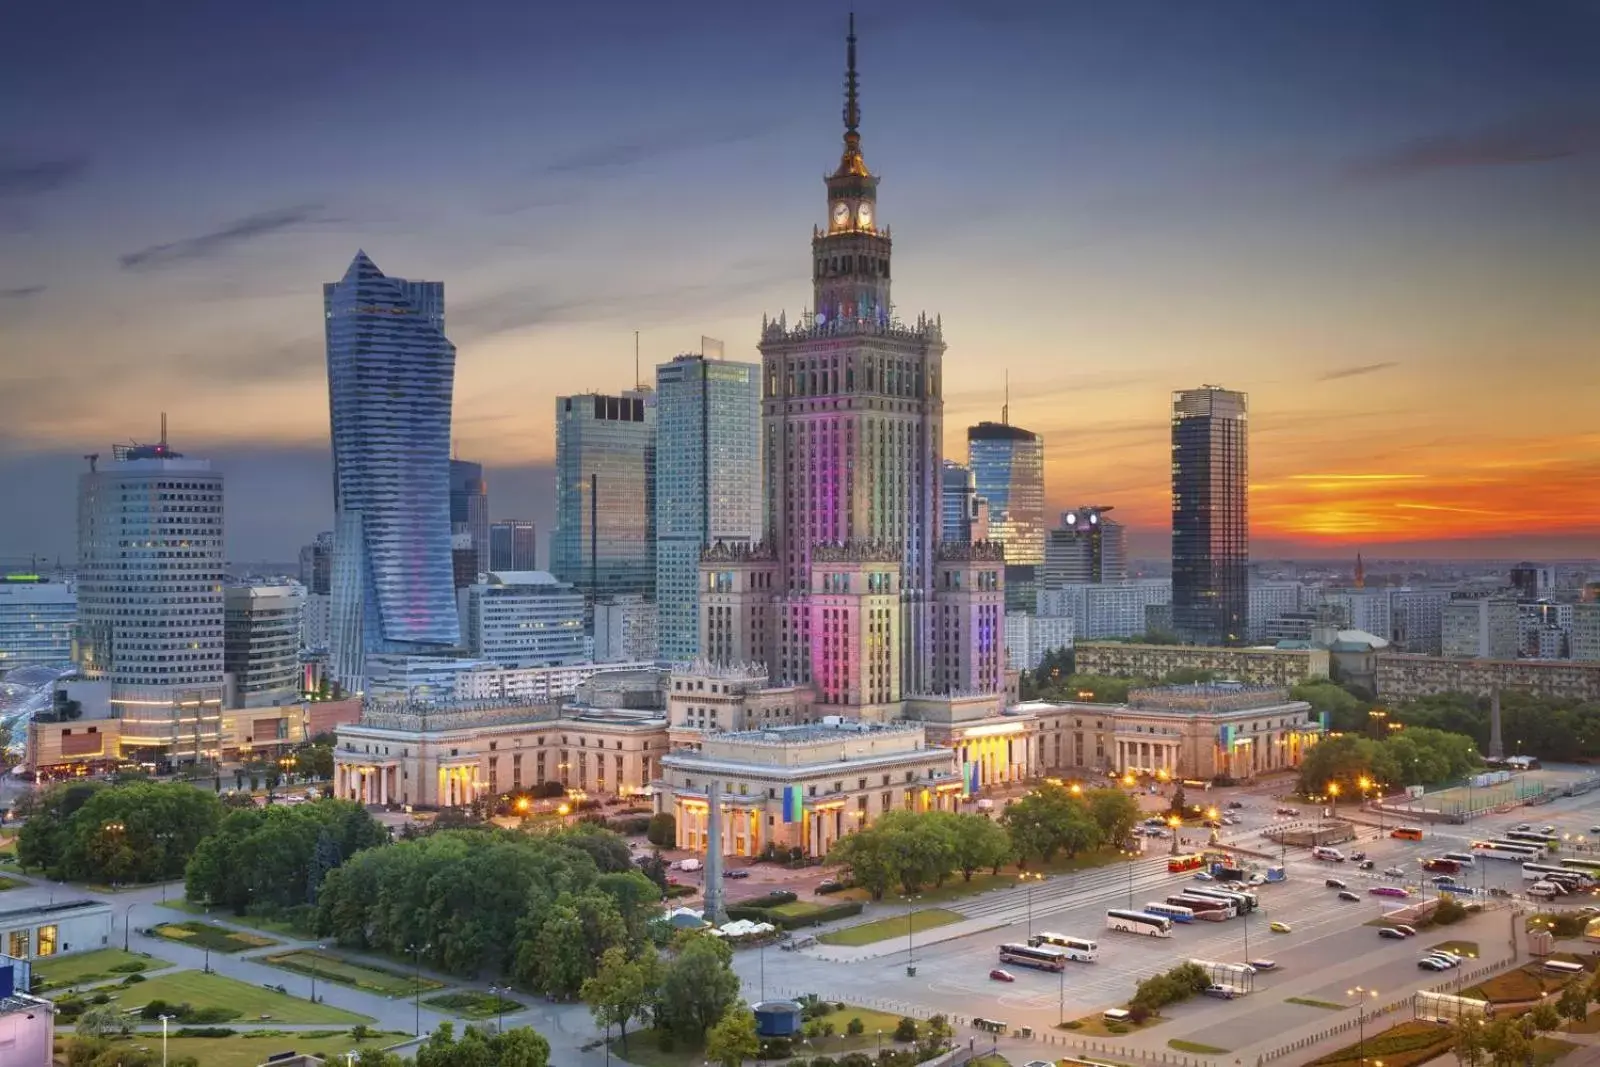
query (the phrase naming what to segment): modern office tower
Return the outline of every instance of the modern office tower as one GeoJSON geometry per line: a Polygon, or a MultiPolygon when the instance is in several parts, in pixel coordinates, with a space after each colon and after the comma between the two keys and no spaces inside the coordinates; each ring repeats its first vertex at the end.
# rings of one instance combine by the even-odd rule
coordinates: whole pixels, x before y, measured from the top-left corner
{"type": "Polygon", "coordinates": [[[299,652],[305,589],[295,582],[266,585],[231,585],[224,587],[224,629],[223,664],[227,679],[227,706],[234,709],[272,707],[295,702],[301,697],[299,652]]]}
{"type": "Polygon", "coordinates": [[[656,401],[652,390],[636,390],[617,396],[589,394],[556,398],[556,528],[551,543],[551,572],[590,598],[631,594],[654,596],[654,468],[656,456],[656,401]]]}
{"type": "Polygon", "coordinates": [[[1108,506],[1089,506],[1062,512],[1059,526],[1048,533],[1043,564],[1038,579],[1039,589],[1055,588],[1068,584],[1119,582],[1127,579],[1125,536],[1124,527],[1105,515],[1113,509],[1108,506]]]}
{"type": "Polygon", "coordinates": [[[0,680],[11,669],[28,666],[66,666],[72,661],[72,642],[77,623],[77,597],[73,586],[67,583],[45,581],[36,575],[0,575],[0,680]]]}
{"type": "Polygon", "coordinates": [[[761,535],[760,366],[706,358],[699,355],[682,355],[656,368],[655,596],[658,607],[659,656],[673,662],[691,662],[698,654],[699,563],[702,549],[715,542],[753,544],[761,535]]]}
{"type": "Polygon", "coordinates": [[[1039,590],[1036,600],[1039,617],[1071,617],[1074,621],[1074,635],[1077,640],[1135,637],[1162,627],[1150,625],[1148,609],[1152,607],[1171,607],[1172,583],[1167,579],[1134,579],[1120,582],[1071,584],[1039,590]]]}
{"type": "Polygon", "coordinates": [[[473,657],[509,667],[550,667],[583,662],[585,645],[583,596],[570,585],[562,583],[546,572],[496,572],[486,575],[486,580],[461,590],[458,597],[465,643],[473,657]]]}
{"type": "Polygon", "coordinates": [[[974,539],[973,526],[979,502],[974,476],[968,467],[949,459],[943,459],[941,468],[940,541],[948,543],[971,543],[974,539]]]}
{"type": "Polygon", "coordinates": [[[1208,386],[1172,394],[1172,604],[1174,625],[1181,639],[1196,644],[1235,644],[1245,639],[1248,613],[1248,441],[1247,398],[1244,393],[1208,386]]]}
{"type": "Polygon", "coordinates": [[[360,251],[341,280],[323,286],[335,484],[335,533],[331,665],[335,677],[348,691],[361,692],[367,654],[438,654],[457,648],[460,638],[453,583],[450,508],[450,437],[455,349],[444,333],[444,284],[387,277],[360,251]]]}
{"type": "Polygon", "coordinates": [[[1074,644],[1074,618],[1067,616],[1045,616],[1016,612],[1005,615],[1005,635],[1006,651],[1010,666],[1015,669],[1031,671],[1036,670],[1047,654],[1062,650],[1070,650],[1074,644]]]}
{"type": "Polygon", "coordinates": [[[598,663],[626,663],[653,662],[659,658],[658,608],[656,603],[640,595],[626,594],[600,598],[592,603],[592,659],[598,663]]]}
{"type": "Polygon", "coordinates": [[[121,756],[161,763],[212,758],[218,750],[224,689],[223,478],[206,460],[186,458],[168,447],[164,417],[162,439],[156,446],[116,446],[109,466],[90,459],[90,470],[79,479],[77,592],[79,624],[78,663],[84,679],[105,684],[112,713],[120,719],[121,756]]]}
{"type": "Polygon", "coordinates": [[[1517,658],[1517,605],[1514,599],[1498,597],[1458,597],[1443,605],[1441,612],[1441,651],[1443,656],[1505,660],[1517,658]]]}
{"type": "Polygon", "coordinates": [[[1600,601],[1590,600],[1573,605],[1572,625],[1569,634],[1569,654],[1572,659],[1583,661],[1600,661],[1600,601]]]}
{"type": "Polygon", "coordinates": [[[465,529],[471,536],[479,570],[488,570],[491,550],[490,539],[489,508],[486,483],[481,464],[452,458],[450,462],[450,518],[452,531],[465,529]]]}
{"type": "Polygon", "coordinates": [[[974,478],[976,494],[988,500],[991,537],[1005,545],[1008,565],[1042,565],[1047,533],[1044,502],[1044,458],[1042,437],[1006,421],[998,423],[985,421],[967,429],[968,465],[974,478]]]}
{"type": "MultiPolygon", "coordinates": [[[[1302,613],[1306,609],[1308,589],[1298,581],[1251,579],[1248,590],[1247,635],[1250,641],[1259,641],[1267,638],[1275,622],[1283,617],[1302,613]]],[[[1378,635],[1387,638],[1386,632],[1378,635]]]]}
{"type": "Polygon", "coordinates": [[[478,582],[480,573],[479,558],[470,531],[464,528],[454,530],[451,536],[452,579],[453,587],[457,592],[478,582]]]}
{"type": "Polygon", "coordinates": [[[532,520],[509,519],[490,524],[488,570],[492,572],[508,571],[521,572],[537,570],[536,561],[537,548],[536,525],[532,520]]]}
{"type": "Polygon", "coordinates": [[[1555,577],[1554,568],[1528,562],[1522,562],[1510,569],[1510,584],[1518,601],[1535,601],[1550,598],[1555,587],[1555,577]]]}
{"type": "Polygon", "coordinates": [[[330,594],[334,546],[334,535],[332,531],[326,531],[318,534],[314,542],[300,548],[300,582],[308,594],[326,596],[330,594]]]}

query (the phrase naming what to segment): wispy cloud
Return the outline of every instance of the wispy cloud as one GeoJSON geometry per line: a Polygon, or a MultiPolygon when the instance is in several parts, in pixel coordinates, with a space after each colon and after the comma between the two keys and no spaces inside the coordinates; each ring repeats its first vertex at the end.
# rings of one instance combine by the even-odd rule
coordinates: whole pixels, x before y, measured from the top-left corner
{"type": "Polygon", "coordinates": [[[594,146],[550,161],[543,168],[545,173],[553,175],[571,175],[627,167],[665,156],[754,140],[776,129],[778,124],[767,121],[750,120],[700,129],[687,129],[642,135],[626,141],[594,146]]]}
{"type": "Polygon", "coordinates": [[[71,184],[81,178],[90,165],[86,156],[63,157],[63,158],[0,162],[0,197],[22,197],[44,194],[71,184]]]}
{"type": "Polygon", "coordinates": [[[1368,375],[1381,372],[1395,367],[1399,365],[1397,361],[1385,361],[1375,363],[1345,367],[1326,372],[1318,377],[1317,381],[1332,381],[1368,375]]]}
{"type": "Polygon", "coordinates": [[[119,261],[123,269],[134,270],[156,269],[207,258],[254,239],[278,233],[317,219],[322,209],[321,205],[310,204],[290,207],[255,214],[235,221],[209,232],[171,242],[149,246],[120,256],[119,261]]]}
{"type": "Polygon", "coordinates": [[[46,290],[46,286],[39,284],[30,286],[0,289],[0,301],[22,301],[40,295],[46,290]]]}
{"type": "Polygon", "coordinates": [[[1353,163],[1347,175],[1356,180],[1376,181],[1407,178],[1442,169],[1521,165],[1549,162],[1600,151],[1600,113],[1570,111],[1555,113],[1533,113],[1473,130],[1423,136],[1353,163]]]}

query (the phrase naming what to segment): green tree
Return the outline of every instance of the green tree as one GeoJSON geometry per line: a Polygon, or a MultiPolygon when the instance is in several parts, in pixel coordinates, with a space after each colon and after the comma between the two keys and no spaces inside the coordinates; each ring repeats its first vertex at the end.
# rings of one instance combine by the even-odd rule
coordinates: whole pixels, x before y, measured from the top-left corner
{"type": "Polygon", "coordinates": [[[528,1027],[516,1027],[494,1037],[491,1042],[495,1056],[495,1067],[548,1067],[550,1048],[548,1041],[540,1034],[528,1027]]]}
{"type": "Polygon", "coordinates": [[[132,1031],[132,1024],[122,1010],[112,1003],[90,1006],[78,1018],[75,1025],[76,1033],[80,1036],[90,1038],[102,1038],[126,1035],[132,1031]]]}
{"type": "Polygon", "coordinates": [[[1528,1022],[1536,1032],[1550,1032],[1559,1028],[1563,1017],[1557,1004],[1545,999],[1539,1001],[1526,1015],[1528,1022]]]}
{"type": "Polygon", "coordinates": [[[846,836],[834,844],[829,853],[829,859],[848,872],[854,884],[867,890],[875,902],[881,900],[889,886],[896,880],[897,870],[892,866],[884,838],[875,832],[876,826],[846,836]]]}
{"type": "Polygon", "coordinates": [[[688,938],[674,960],[665,968],[661,987],[660,1016],[680,1039],[694,1044],[704,1039],[707,1031],[721,1019],[737,1001],[740,981],[731,968],[731,950],[717,939],[701,933],[688,938]]]}
{"type": "Polygon", "coordinates": [[[1104,840],[1100,829],[1083,800],[1070,794],[1064,787],[1047,782],[1028,795],[1010,804],[1000,819],[1011,837],[1013,849],[1018,858],[1036,857],[1048,864],[1062,850],[1071,856],[1099,846],[1104,840]]]}
{"type": "Polygon", "coordinates": [[[1340,686],[1330,681],[1320,679],[1301,683],[1293,687],[1290,694],[1293,699],[1310,703],[1314,714],[1328,713],[1330,730],[1344,733],[1365,733],[1368,727],[1368,706],[1340,686]]]}
{"type": "Polygon", "coordinates": [[[1483,1048],[1491,1063],[1499,1067],[1519,1067],[1531,1053],[1531,1043],[1519,1020],[1503,1016],[1485,1027],[1483,1033],[1483,1048]]]}
{"type": "Polygon", "coordinates": [[[19,839],[19,857],[28,865],[42,867],[52,879],[112,883],[142,883],[178,877],[201,840],[215,831],[223,810],[217,797],[183,782],[160,783],[143,780],[85,791],[80,784],[53,787],[31,809],[34,815],[22,829],[19,839]]]}
{"type": "Polygon", "coordinates": [[[653,950],[648,948],[636,959],[629,959],[624,949],[615,946],[605,953],[595,974],[584,982],[581,991],[582,998],[589,1006],[596,1023],[606,1029],[617,1027],[625,1055],[628,1047],[627,1029],[630,1022],[646,1020],[652,1006],[660,996],[663,974],[659,958],[653,950]]]}
{"type": "Polygon", "coordinates": [[[943,1014],[935,1014],[927,1020],[927,1036],[930,1043],[941,1049],[949,1044],[953,1036],[953,1030],[947,1017],[943,1014]]]}
{"type": "Polygon", "coordinates": [[[1585,1022],[1588,1012],[1589,997],[1586,985],[1578,981],[1568,982],[1557,1001],[1556,1008],[1563,1017],[1578,1022],[1585,1022]]]}
{"type": "Polygon", "coordinates": [[[646,832],[646,838],[652,844],[662,848],[674,848],[676,843],[676,823],[675,816],[669,812],[660,812],[651,816],[646,832]]]}
{"type": "Polygon", "coordinates": [[[1097,789],[1086,791],[1084,798],[1093,819],[1099,829],[1102,840],[1108,842],[1120,842],[1126,839],[1141,816],[1138,804],[1131,796],[1119,789],[1097,789]]]}
{"type": "Polygon", "coordinates": [[[748,1007],[739,1002],[728,1009],[706,1035],[706,1055],[709,1060],[720,1064],[724,1067],[738,1067],[747,1059],[754,1058],[760,1050],[755,1018],[748,1007]]]}
{"type": "Polygon", "coordinates": [[[1477,1016],[1462,1016],[1453,1021],[1449,1026],[1454,1039],[1453,1050],[1458,1060],[1466,1067],[1475,1067],[1482,1062],[1486,1052],[1486,1038],[1484,1020],[1477,1016]]]}
{"type": "Polygon", "coordinates": [[[1004,828],[986,816],[974,814],[958,814],[951,817],[949,825],[954,846],[955,865],[961,872],[965,881],[969,881],[977,870],[986,868],[995,871],[1011,857],[1011,842],[1004,828]]]}

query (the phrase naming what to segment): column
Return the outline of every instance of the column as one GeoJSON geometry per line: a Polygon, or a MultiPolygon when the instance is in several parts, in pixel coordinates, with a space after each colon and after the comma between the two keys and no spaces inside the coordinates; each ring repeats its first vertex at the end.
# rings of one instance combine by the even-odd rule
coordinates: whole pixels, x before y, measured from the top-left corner
{"type": "Polygon", "coordinates": [[[391,768],[385,767],[380,770],[379,786],[380,788],[380,803],[384,805],[388,805],[388,785],[391,768]]]}

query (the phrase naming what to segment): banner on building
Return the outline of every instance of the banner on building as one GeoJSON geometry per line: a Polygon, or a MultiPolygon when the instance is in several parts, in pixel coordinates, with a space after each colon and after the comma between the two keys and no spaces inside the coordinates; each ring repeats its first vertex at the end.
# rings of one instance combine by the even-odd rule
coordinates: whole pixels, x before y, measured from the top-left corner
{"type": "Polygon", "coordinates": [[[804,814],[804,798],[802,785],[792,784],[785,787],[783,795],[783,821],[787,824],[797,823],[803,820],[804,814]]]}
{"type": "Polygon", "coordinates": [[[969,798],[978,794],[980,790],[980,764],[976,762],[964,762],[962,766],[963,786],[963,798],[969,798]]]}
{"type": "Polygon", "coordinates": [[[1325,733],[1330,730],[1330,711],[1324,710],[1319,712],[1319,721],[1321,730],[1325,733]]]}
{"type": "Polygon", "coordinates": [[[1236,726],[1232,724],[1225,724],[1220,727],[1220,738],[1222,746],[1226,749],[1231,749],[1235,739],[1236,726]]]}

